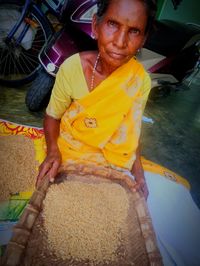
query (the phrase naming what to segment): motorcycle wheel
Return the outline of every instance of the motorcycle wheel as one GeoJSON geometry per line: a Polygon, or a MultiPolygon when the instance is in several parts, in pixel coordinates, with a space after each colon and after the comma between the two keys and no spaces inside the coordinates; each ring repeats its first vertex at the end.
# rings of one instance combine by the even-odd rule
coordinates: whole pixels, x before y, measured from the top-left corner
{"type": "Polygon", "coordinates": [[[38,59],[38,55],[50,36],[52,35],[53,31],[52,27],[50,23],[46,17],[38,10],[34,4],[32,4],[29,11],[27,14],[25,19],[15,35],[10,42],[6,42],[5,39],[8,34],[17,21],[21,14],[22,9],[25,1],[11,0],[0,0],[0,84],[6,86],[11,86],[15,87],[20,86],[29,82],[34,79],[37,72],[41,67],[38,59]],[[15,38],[23,31],[25,24],[29,24],[29,29],[25,36],[19,44],[16,44],[15,38]]]}
{"type": "Polygon", "coordinates": [[[55,78],[54,78],[47,73],[46,73],[44,69],[43,70],[39,72],[37,76],[31,84],[31,85],[27,92],[25,100],[26,105],[30,111],[35,112],[40,110],[44,108],[47,104],[50,97],[50,94],[55,81],[55,78]]]}

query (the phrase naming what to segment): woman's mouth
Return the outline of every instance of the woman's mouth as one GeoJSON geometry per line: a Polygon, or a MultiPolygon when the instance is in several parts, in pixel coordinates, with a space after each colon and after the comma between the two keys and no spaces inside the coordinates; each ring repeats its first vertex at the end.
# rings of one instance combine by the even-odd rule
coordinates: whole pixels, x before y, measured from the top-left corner
{"type": "Polygon", "coordinates": [[[108,55],[112,58],[116,60],[122,60],[126,58],[126,55],[120,53],[112,52],[108,52],[108,55]]]}

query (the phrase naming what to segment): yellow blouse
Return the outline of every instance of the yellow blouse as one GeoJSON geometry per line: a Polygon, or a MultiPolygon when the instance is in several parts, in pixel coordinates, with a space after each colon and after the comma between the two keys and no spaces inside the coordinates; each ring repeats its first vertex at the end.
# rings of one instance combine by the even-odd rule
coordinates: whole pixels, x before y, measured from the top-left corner
{"type": "MultiPolygon", "coordinates": [[[[53,88],[51,98],[46,110],[46,113],[50,116],[56,119],[60,119],[70,105],[72,101],[77,100],[82,98],[90,93],[88,88],[82,67],[80,56],[78,53],[73,55],[64,61],[59,70],[56,76],[56,81],[53,88]]],[[[150,76],[145,72],[144,79],[144,84],[142,88],[143,102],[143,110],[144,110],[148,97],[151,85],[150,76]]]]}

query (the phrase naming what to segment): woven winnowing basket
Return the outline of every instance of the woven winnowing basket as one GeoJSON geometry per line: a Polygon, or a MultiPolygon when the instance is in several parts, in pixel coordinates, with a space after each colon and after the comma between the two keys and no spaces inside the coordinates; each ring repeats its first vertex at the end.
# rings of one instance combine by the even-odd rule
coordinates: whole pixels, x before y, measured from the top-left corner
{"type": "Polygon", "coordinates": [[[136,192],[132,192],[128,187],[133,186],[129,176],[120,172],[109,168],[91,165],[78,165],[72,164],[63,167],[57,182],[65,182],[80,181],[88,184],[93,183],[97,184],[103,182],[115,182],[119,184],[125,189],[128,196],[129,204],[128,214],[126,220],[128,231],[122,236],[125,240],[123,244],[117,251],[118,254],[117,261],[107,264],[103,262],[96,264],[89,261],[63,260],[47,248],[47,237],[43,225],[42,204],[48,190],[49,184],[48,178],[44,178],[41,184],[33,194],[18,223],[14,229],[12,238],[8,245],[3,258],[3,265],[11,266],[18,265],[22,266],[25,265],[39,266],[52,265],[72,265],[76,266],[93,265],[109,265],[113,266],[122,265],[120,266],[136,265],[140,266],[145,265],[162,265],[162,260],[156,244],[156,240],[145,199],[136,192]]]}

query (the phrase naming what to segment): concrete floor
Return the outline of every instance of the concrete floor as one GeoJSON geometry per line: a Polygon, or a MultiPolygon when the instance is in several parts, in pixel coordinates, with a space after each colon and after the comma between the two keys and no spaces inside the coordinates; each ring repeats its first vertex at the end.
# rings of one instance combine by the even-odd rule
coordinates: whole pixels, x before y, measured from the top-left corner
{"type": "MultiPolygon", "coordinates": [[[[189,90],[184,90],[177,92],[173,92],[170,96],[154,101],[149,101],[145,111],[145,116],[152,119],[154,123],[149,123],[143,122],[142,141],[142,153],[146,158],[164,166],[170,169],[180,175],[188,179],[192,187],[191,194],[200,208],[200,75],[193,80],[189,90]]],[[[24,100],[28,85],[20,88],[10,88],[0,87],[0,118],[11,121],[23,124],[41,127],[43,118],[44,111],[36,113],[30,113],[25,106],[24,100]]]]}
{"type": "Polygon", "coordinates": [[[153,124],[143,123],[142,141],[142,149],[143,153],[147,158],[168,168],[180,175],[184,177],[190,182],[192,195],[192,196],[200,208],[200,75],[195,78],[189,89],[171,93],[167,98],[163,98],[156,102],[148,102],[145,112],[146,116],[152,118],[154,122],[153,124]]]}

